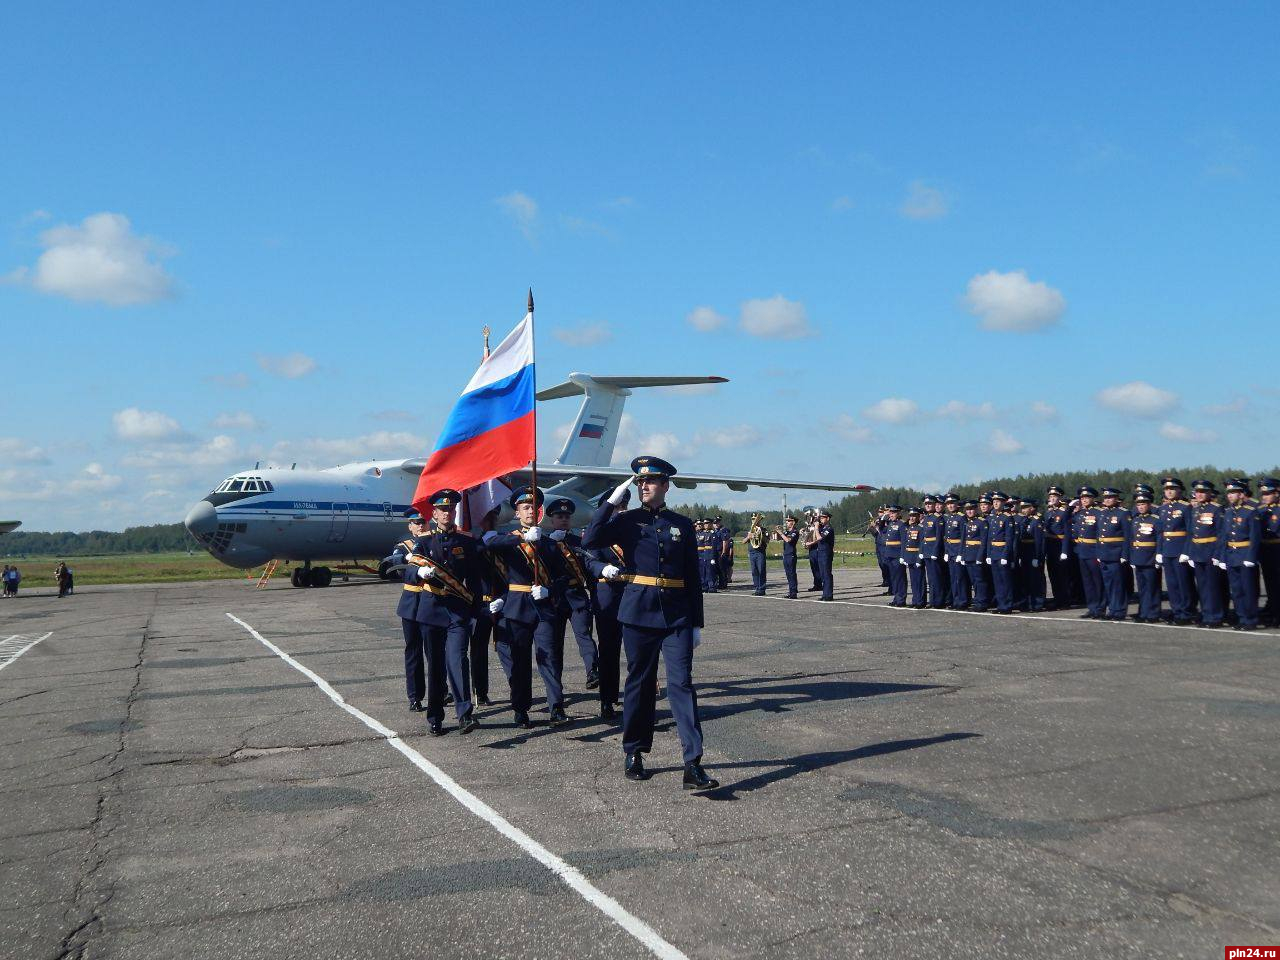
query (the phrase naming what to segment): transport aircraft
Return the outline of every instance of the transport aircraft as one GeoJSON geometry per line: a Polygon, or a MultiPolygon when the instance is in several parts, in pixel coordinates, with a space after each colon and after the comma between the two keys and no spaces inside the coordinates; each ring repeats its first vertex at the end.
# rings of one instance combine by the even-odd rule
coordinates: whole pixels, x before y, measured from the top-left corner
{"type": "Polygon", "coordinates": [[[0,521],[0,535],[11,532],[21,526],[21,521],[0,521]]]}
{"type": "MultiPolygon", "coordinates": [[[[403,513],[409,509],[426,458],[361,461],[325,469],[262,467],[241,471],[222,481],[186,514],[184,526],[216,559],[234,568],[249,569],[277,560],[301,563],[291,574],[293,586],[329,586],[333,571],[321,562],[344,562],[359,566],[359,558],[384,558],[405,532],[403,513]]],[[[565,382],[536,393],[538,402],[582,395],[577,417],[560,453],[552,463],[536,463],[537,481],[548,496],[572,498],[584,523],[601,496],[631,474],[628,468],[611,466],[625,402],[633,389],[727,382],[726,378],[710,376],[603,377],[572,373],[565,382]]],[[[735,491],[764,487],[842,492],[875,489],[867,485],[741,477],[682,472],[672,480],[676,488],[692,489],[704,484],[721,485],[735,491]]],[[[528,469],[511,475],[513,488],[531,482],[528,469]]],[[[512,510],[504,505],[498,519],[499,526],[513,522],[512,510]]],[[[376,570],[385,580],[391,573],[385,561],[376,570]]]]}

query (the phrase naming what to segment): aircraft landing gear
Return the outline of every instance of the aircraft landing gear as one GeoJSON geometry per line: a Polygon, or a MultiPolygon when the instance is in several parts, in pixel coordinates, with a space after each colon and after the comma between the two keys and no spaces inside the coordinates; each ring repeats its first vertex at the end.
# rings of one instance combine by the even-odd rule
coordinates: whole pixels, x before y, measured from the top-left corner
{"type": "Polygon", "coordinates": [[[309,562],[305,562],[303,567],[295,568],[291,574],[291,584],[296,588],[311,587],[328,587],[332,581],[332,570],[327,567],[311,567],[309,562]]]}
{"type": "Polygon", "coordinates": [[[311,572],[310,585],[314,587],[327,587],[331,584],[332,578],[332,571],[327,567],[322,566],[314,568],[311,572]]]}
{"type": "Polygon", "coordinates": [[[294,568],[291,573],[291,583],[293,587],[298,588],[306,586],[309,580],[309,571],[302,568],[294,568]]]}

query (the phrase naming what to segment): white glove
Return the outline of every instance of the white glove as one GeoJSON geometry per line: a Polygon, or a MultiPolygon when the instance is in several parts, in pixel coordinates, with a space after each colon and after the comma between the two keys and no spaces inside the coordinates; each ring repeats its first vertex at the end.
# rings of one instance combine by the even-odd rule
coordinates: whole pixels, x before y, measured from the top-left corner
{"type": "Polygon", "coordinates": [[[539,585],[535,585],[531,587],[530,592],[532,599],[536,601],[546,599],[550,595],[549,591],[545,586],[539,585]]]}
{"type": "Polygon", "coordinates": [[[602,568],[601,574],[604,579],[611,580],[620,578],[622,574],[622,570],[615,565],[609,564],[602,568]]]}
{"type": "Polygon", "coordinates": [[[1247,568],[1252,568],[1256,566],[1255,562],[1246,560],[1247,561],[1243,561],[1243,565],[1247,568]]]}
{"type": "Polygon", "coordinates": [[[549,535],[550,539],[558,542],[564,540],[567,531],[558,529],[550,532],[549,535]]]}
{"type": "Polygon", "coordinates": [[[541,527],[534,525],[525,530],[522,535],[524,541],[532,543],[538,541],[541,537],[541,527]]]}
{"type": "Polygon", "coordinates": [[[901,559],[899,561],[901,565],[907,565],[907,561],[903,558],[899,558],[901,559]]]}
{"type": "Polygon", "coordinates": [[[417,576],[421,579],[425,580],[434,576],[436,571],[434,567],[429,565],[424,565],[417,568],[417,576]]]}
{"type": "Polygon", "coordinates": [[[1163,560],[1161,555],[1157,554],[1154,561],[1155,566],[1159,567],[1163,565],[1163,560]]]}
{"type": "Polygon", "coordinates": [[[482,537],[482,542],[486,545],[490,544],[500,535],[495,531],[490,530],[484,533],[482,537]]]}
{"type": "Polygon", "coordinates": [[[1007,566],[1008,562],[1006,558],[1001,558],[1000,561],[1000,565],[1003,566],[1007,566]]]}
{"type": "Polygon", "coordinates": [[[944,562],[950,562],[950,558],[949,554],[944,553],[944,557],[943,558],[944,562]]]}
{"type": "Polygon", "coordinates": [[[505,598],[496,598],[488,604],[488,608],[491,615],[497,615],[503,608],[505,604],[505,598]]]}
{"type": "Polygon", "coordinates": [[[1189,564],[1194,566],[1194,564],[1191,560],[1188,555],[1184,553],[1180,555],[1178,558],[1180,562],[1189,564]]]}
{"type": "Polygon", "coordinates": [[[1030,563],[1032,568],[1038,568],[1039,564],[1039,558],[1031,558],[1030,563]]]}
{"type": "Polygon", "coordinates": [[[1121,558],[1120,561],[1121,564],[1124,565],[1128,564],[1128,560],[1124,558],[1121,558]]]}
{"type": "Polygon", "coordinates": [[[1223,570],[1227,569],[1225,562],[1218,560],[1214,560],[1213,562],[1215,566],[1216,566],[1223,570]]]}
{"type": "Polygon", "coordinates": [[[1061,561],[1065,561],[1069,558],[1068,557],[1067,553],[1063,552],[1061,553],[1060,554],[1060,559],[1061,561]]]}
{"type": "Polygon", "coordinates": [[[991,565],[992,561],[990,557],[986,558],[985,557],[985,562],[987,565],[991,565]]]}
{"type": "Polygon", "coordinates": [[[716,562],[714,558],[713,558],[709,561],[711,567],[715,567],[717,565],[716,562]]]}
{"type": "Polygon", "coordinates": [[[613,490],[607,499],[607,502],[615,506],[621,504],[626,498],[629,492],[629,488],[632,482],[632,478],[628,477],[613,490]]]}
{"type": "Polygon", "coordinates": [[[691,632],[692,636],[692,647],[696,649],[701,642],[702,638],[702,628],[694,627],[691,632]]]}

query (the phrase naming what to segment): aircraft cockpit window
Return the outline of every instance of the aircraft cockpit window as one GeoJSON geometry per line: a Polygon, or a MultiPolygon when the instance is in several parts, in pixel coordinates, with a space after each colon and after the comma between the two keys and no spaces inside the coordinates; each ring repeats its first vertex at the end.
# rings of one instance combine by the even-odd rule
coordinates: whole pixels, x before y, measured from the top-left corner
{"type": "Polygon", "coordinates": [[[273,484],[269,481],[261,481],[262,485],[267,492],[274,492],[274,488],[273,484]]]}
{"type": "Polygon", "coordinates": [[[258,492],[258,483],[253,480],[245,480],[243,487],[243,492],[258,492]]]}
{"type": "Polygon", "coordinates": [[[227,492],[241,492],[243,485],[243,481],[237,479],[230,482],[227,488],[227,492]]]}

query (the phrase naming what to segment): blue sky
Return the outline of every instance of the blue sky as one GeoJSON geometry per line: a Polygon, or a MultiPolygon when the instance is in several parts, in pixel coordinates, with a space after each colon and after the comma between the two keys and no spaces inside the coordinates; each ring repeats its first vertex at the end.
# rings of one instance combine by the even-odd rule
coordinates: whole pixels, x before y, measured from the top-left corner
{"type": "MultiPolygon", "coordinates": [[[[495,7],[229,4],[194,12],[160,4],[102,8],[50,3],[0,13],[0,74],[6,133],[0,192],[0,297],[4,374],[0,443],[0,512],[41,530],[171,522],[222,477],[259,459],[327,465],[361,457],[425,455],[475,363],[483,323],[502,333],[521,318],[526,285],[537,294],[540,383],[550,385],[571,370],[609,374],[719,373],[733,382],[707,393],[640,393],[630,401],[622,453],[659,452],[699,470],[932,486],[1024,471],[1213,462],[1257,470],[1277,461],[1273,330],[1277,309],[1277,8],[1270,4],[1088,4],[1032,13],[1026,5],[699,5],[495,7]]],[[[551,455],[573,401],[542,407],[542,447],[551,455]]],[[[774,501],[751,492],[722,500],[745,506],[774,501]]]]}

